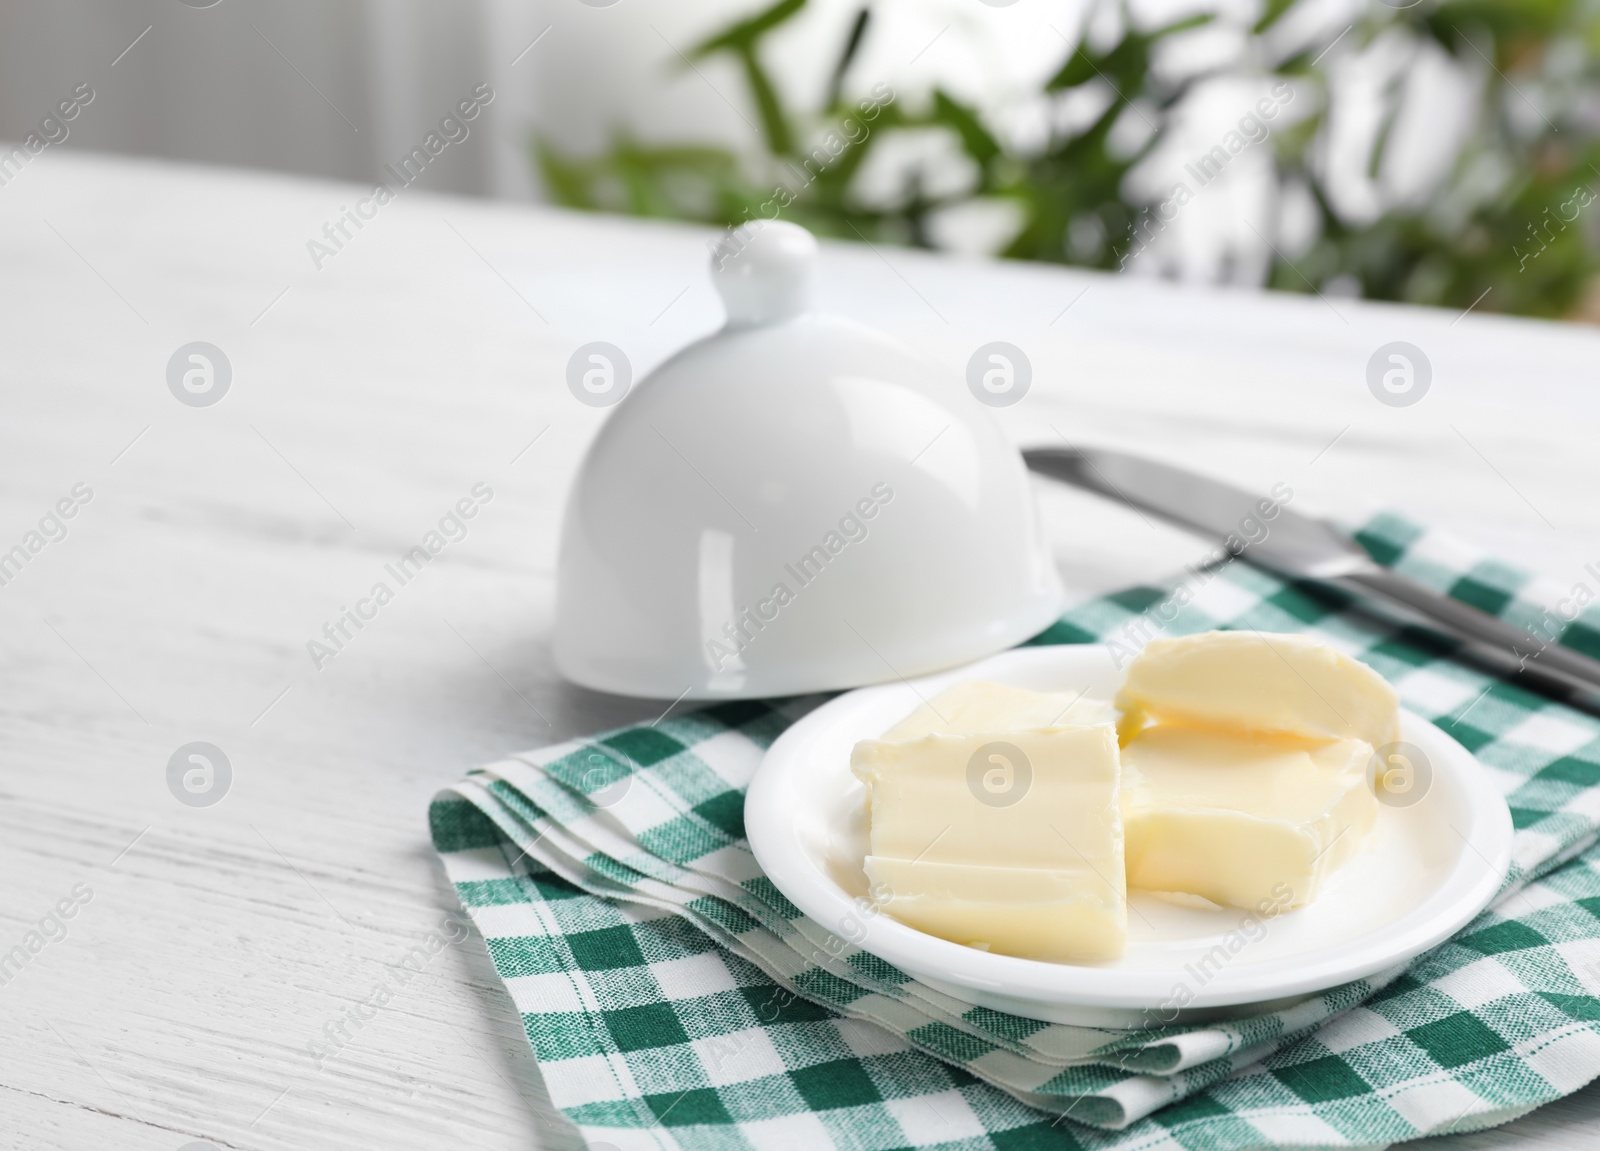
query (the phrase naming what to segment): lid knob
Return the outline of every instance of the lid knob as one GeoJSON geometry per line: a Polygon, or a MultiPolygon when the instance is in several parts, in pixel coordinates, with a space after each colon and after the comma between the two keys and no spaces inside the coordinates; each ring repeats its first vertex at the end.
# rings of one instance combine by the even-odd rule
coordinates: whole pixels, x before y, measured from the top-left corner
{"type": "Polygon", "coordinates": [[[711,262],[713,281],[726,307],[729,327],[749,327],[779,322],[809,310],[818,244],[810,232],[795,224],[774,220],[758,220],[743,224],[724,235],[714,248],[711,262]]]}

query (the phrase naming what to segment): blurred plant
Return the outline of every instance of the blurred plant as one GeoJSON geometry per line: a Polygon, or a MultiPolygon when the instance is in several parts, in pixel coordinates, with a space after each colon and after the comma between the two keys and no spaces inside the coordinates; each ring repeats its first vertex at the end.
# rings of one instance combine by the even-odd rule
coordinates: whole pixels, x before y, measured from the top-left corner
{"type": "Polygon", "coordinates": [[[763,152],[753,157],[712,146],[645,144],[621,133],[603,155],[575,159],[535,140],[534,156],[553,198],[568,206],[732,225],[778,212],[823,234],[934,247],[938,213],[983,201],[1011,206],[1015,223],[1000,255],[1110,269],[1124,266],[1147,234],[1158,199],[1135,190],[1141,168],[1174,133],[1179,112],[1201,85],[1227,74],[1293,83],[1297,113],[1271,133],[1279,219],[1265,264],[1268,285],[1290,291],[1358,290],[1364,297],[1548,316],[1595,310],[1597,210],[1586,212],[1600,183],[1600,0],[1424,0],[1409,7],[1372,5],[1335,38],[1299,16],[1299,0],[1267,0],[1255,21],[1239,30],[1242,49],[1228,61],[1178,74],[1168,63],[1185,35],[1217,28],[1224,17],[1206,12],[1156,26],[1141,26],[1121,0],[1096,0],[1084,34],[1039,94],[1053,110],[1046,138],[1026,148],[1004,142],[980,110],[936,86],[918,108],[899,98],[858,103],[845,96],[846,81],[873,20],[870,3],[858,12],[832,68],[821,107],[806,112],[789,109],[762,62],[763,43],[804,9],[807,0],[782,0],[689,49],[689,62],[726,54],[740,63],[759,117],[763,152]],[[1448,61],[1472,93],[1464,140],[1444,175],[1422,193],[1383,195],[1384,175],[1405,158],[1394,136],[1413,74],[1428,55],[1448,61]],[[1353,207],[1332,157],[1337,66],[1375,54],[1389,60],[1379,125],[1364,144],[1365,180],[1376,192],[1353,207]],[[947,133],[958,145],[967,176],[953,189],[912,167],[897,197],[865,195],[862,168],[886,139],[931,129],[947,133]],[[1297,198],[1311,220],[1297,241],[1283,218],[1297,198]],[[1075,97],[1090,113],[1073,118],[1056,114],[1075,97]]]}
{"type": "MultiPolygon", "coordinates": [[[[1419,204],[1392,206],[1372,220],[1353,219],[1334,208],[1314,143],[1327,126],[1326,78],[1298,56],[1284,68],[1314,79],[1325,93],[1318,109],[1303,125],[1307,143],[1279,150],[1279,171],[1309,187],[1319,210],[1320,234],[1293,269],[1280,259],[1270,275],[1271,286],[1299,291],[1343,276],[1359,284],[1363,297],[1561,317],[1585,305],[1597,271],[1595,213],[1584,213],[1600,183],[1595,110],[1600,13],[1594,3],[1565,0],[1464,0],[1376,14],[1355,27],[1358,46],[1391,36],[1404,55],[1398,78],[1431,46],[1462,66],[1483,73],[1471,129],[1446,178],[1419,204]]],[[[1376,175],[1391,159],[1390,137],[1399,101],[1392,98],[1370,151],[1369,174],[1376,175]]]]}

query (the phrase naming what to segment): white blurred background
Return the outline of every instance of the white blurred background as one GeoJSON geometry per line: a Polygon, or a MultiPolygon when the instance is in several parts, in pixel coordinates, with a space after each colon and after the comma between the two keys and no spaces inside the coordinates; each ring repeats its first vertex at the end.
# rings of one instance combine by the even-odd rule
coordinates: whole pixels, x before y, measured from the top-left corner
{"type": "MultiPolygon", "coordinates": [[[[684,50],[769,0],[34,0],[0,0],[0,139],[20,140],[81,82],[97,94],[70,125],[63,145],[371,182],[415,146],[474,88],[487,83],[495,100],[418,182],[431,189],[516,199],[547,199],[529,150],[536,135],[569,156],[598,155],[624,136],[646,143],[713,143],[753,157],[761,148],[748,84],[734,58],[722,53],[690,63],[684,50]]],[[[1279,55],[1327,47],[1327,106],[1319,155],[1333,206],[1355,226],[1429,203],[1457,160],[1492,67],[1466,50],[1453,57],[1419,38],[1384,34],[1359,45],[1349,29],[1365,14],[1412,6],[1397,0],[1301,0],[1266,40],[1279,55]],[[1368,163],[1381,132],[1381,163],[1368,163]]],[[[1095,115],[1121,94],[1109,90],[1048,94],[1041,89],[1081,37],[1097,35],[1086,0],[875,0],[870,31],[845,80],[847,96],[887,83],[906,108],[926,107],[936,86],[978,109],[988,129],[1020,156],[1067,121],[1095,115]]],[[[1249,150],[1128,267],[1177,278],[1259,284],[1268,276],[1272,241],[1291,257],[1310,243],[1317,213],[1305,188],[1275,182],[1270,148],[1249,150]]],[[[1195,86],[1165,120],[1164,138],[1128,178],[1131,199],[1152,203],[1251,106],[1272,67],[1246,33],[1261,0],[1211,0],[1202,7],[1225,18],[1179,42],[1155,67],[1177,72],[1231,62],[1195,86]]],[[[763,46],[763,59],[791,108],[816,108],[862,0],[811,0],[763,46]]],[[[958,190],[973,173],[948,128],[900,132],[875,148],[854,189],[865,204],[891,201],[913,177],[925,188],[958,190]]],[[[965,205],[932,222],[936,247],[996,252],[1009,239],[1008,203],[965,205]]],[[[1131,7],[1150,19],[1170,19],[1203,6],[1186,0],[1142,0],[1131,7]]],[[[1129,147],[1138,147],[1142,111],[1129,102],[1129,147]]],[[[1510,112],[1541,117],[1535,100],[1511,101],[1510,112]]],[[[1321,285],[1330,292],[1359,290],[1335,277],[1321,285]]],[[[1115,18],[1114,5],[1101,4],[1094,19],[1115,18]]],[[[1292,114],[1310,114],[1313,97],[1304,97],[1292,114]]]]}
{"type": "MultiPolygon", "coordinates": [[[[766,6],[762,0],[192,0],[5,0],[0,5],[0,139],[19,140],[78,82],[89,82],[101,98],[69,131],[76,146],[361,180],[376,179],[382,165],[410,148],[474,85],[487,81],[497,97],[477,140],[427,177],[437,189],[528,199],[539,192],[526,144],[537,131],[570,152],[597,152],[621,129],[649,142],[690,139],[749,146],[753,117],[740,69],[726,58],[685,64],[681,50],[737,18],[766,6]]],[[[895,0],[875,5],[876,28],[853,71],[885,80],[901,93],[925,96],[933,84],[995,108],[1034,93],[1065,57],[1083,19],[1082,0],[1026,0],[992,8],[973,0],[895,0]]],[[[860,4],[857,0],[815,0],[777,37],[767,63],[795,102],[814,103],[860,4]]]]}

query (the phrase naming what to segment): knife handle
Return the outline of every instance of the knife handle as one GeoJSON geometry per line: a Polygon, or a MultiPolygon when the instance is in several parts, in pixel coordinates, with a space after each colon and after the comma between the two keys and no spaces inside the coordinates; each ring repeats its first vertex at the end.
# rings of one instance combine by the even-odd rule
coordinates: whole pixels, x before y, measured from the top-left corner
{"type": "Polygon", "coordinates": [[[1523,680],[1530,686],[1592,711],[1600,701],[1600,661],[1563,647],[1386,568],[1377,566],[1343,575],[1327,581],[1360,595],[1374,597],[1422,616],[1467,645],[1466,651],[1498,672],[1523,680]]]}

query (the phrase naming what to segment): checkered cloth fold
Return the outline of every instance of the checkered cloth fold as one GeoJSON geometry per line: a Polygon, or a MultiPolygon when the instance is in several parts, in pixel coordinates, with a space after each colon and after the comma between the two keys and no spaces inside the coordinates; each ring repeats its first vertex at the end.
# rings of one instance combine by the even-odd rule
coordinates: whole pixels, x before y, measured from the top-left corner
{"type": "MultiPolygon", "coordinates": [[[[965,1004],[928,988],[806,918],[763,876],[741,835],[744,790],[766,746],[821,698],[726,704],[521,755],[476,771],[435,799],[430,814],[434,842],[517,1007],[555,1103],[588,1139],[617,1148],[1139,1148],[1359,1147],[1500,1123],[1580,1087],[1600,1072],[1600,847],[1600,721],[1451,661],[1451,645],[1432,632],[1394,624],[1325,586],[1289,583],[1232,562],[1169,587],[1137,587],[1078,607],[1033,643],[1138,642],[1155,614],[1172,634],[1226,627],[1309,632],[1364,660],[1394,682],[1407,706],[1432,719],[1475,753],[1508,797],[1517,830],[1511,874],[1495,905],[1447,943],[1409,965],[1273,1012],[1219,1023],[1124,1032],[1043,1023],[965,1004]]],[[[1387,515],[1357,534],[1378,560],[1560,643],[1600,655],[1600,611],[1568,620],[1541,607],[1562,595],[1387,515]]]]}

